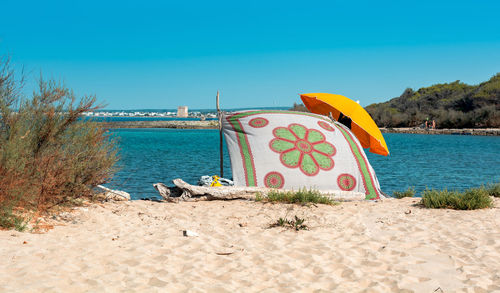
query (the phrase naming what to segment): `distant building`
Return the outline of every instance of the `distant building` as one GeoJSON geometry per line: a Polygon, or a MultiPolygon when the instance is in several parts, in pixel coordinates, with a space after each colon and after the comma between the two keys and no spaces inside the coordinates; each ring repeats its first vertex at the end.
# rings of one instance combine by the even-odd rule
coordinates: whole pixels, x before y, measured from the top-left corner
{"type": "Polygon", "coordinates": [[[188,106],[179,106],[177,112],[177,117],[179,117],[183,118],[188,117],[188,106]]]}

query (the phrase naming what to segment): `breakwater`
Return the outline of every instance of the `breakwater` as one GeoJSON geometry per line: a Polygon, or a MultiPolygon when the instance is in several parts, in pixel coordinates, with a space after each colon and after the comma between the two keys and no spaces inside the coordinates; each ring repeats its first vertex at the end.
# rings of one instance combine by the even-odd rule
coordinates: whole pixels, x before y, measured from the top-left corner
{"type": "MultiPolygon", "coordinates": [[[[185,129],[218,129],[218,120],[194,121],[155,121],[114,121],[102,122],[105,128],[113,129],[128,128],[162,128],[185,129]]],[[[456,135],[467,135],[490,136],[500,136],[500,128],[469,129],[433,129],[411,128],[380,128],[382,133],[397,133],[420,134],[441,135],[439,134],[456,135]]]]}
{"type": "Polygon", "coordinates": [[[380,128],[382,133],[396,133],[419,134],[442,135],[444,134],[449,135],[467,135],[488,136],[500,136],[500,129],[496,128],[472,129],[433,129],[411,128],[380,128]]]}
{"type": "Polygon", "coordinates": [[[218,120],[207,120],[205,121],[121,121],[101,122],[105,128],[111,129],[130,128],[162,128],[185,129],[214,129],[218,128],[218,120]]]}

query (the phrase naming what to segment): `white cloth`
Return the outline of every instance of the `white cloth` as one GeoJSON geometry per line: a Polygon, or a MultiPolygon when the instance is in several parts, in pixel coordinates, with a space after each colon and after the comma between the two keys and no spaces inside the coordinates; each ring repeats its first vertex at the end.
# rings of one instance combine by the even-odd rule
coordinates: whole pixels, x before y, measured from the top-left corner
{"type": "Polygon", "coordinates": [[[287,111],[253,110],[226,114],[223,118],[223,130],[230,156],[234,182],[236,186],[255,186],[290,189],[310,188],[321,190],[336,190],[361,193],[365,194],[367,199],[376,199],[382,197],[382,193],[374,171],[370,164],[359,142],[349,129],[343,125],[335,122],[324,116],[308,113],[287,111]]]}

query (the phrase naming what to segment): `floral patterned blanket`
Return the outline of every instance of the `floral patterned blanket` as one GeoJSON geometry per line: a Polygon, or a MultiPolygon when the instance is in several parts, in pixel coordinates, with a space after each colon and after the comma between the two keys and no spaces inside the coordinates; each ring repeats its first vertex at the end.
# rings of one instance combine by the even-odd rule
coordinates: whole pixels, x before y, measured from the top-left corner
{"type": "Polygon", "coordinates": [[[223,130],[230,156],[234,182],[236,186],[258,186],[272,188],[280,188],[297,190],[304,187],[309,189],[349,191],[366,194],[366,199],[377,199],[383,196],[374,171],[369,163],[365,153],[357,139],[348,128],[323,116],[309,113],[286,111],[260,110],[227,113],[223,118],[223,130]]]}

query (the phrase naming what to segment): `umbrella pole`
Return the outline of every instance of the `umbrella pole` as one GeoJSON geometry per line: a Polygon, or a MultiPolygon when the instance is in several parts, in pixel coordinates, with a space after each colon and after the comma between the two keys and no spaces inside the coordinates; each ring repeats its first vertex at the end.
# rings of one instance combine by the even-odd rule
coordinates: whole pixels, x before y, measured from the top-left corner
{"type": "Polygon", "coordinates": [[[220,161],[220,177],[224,177],[223,170],[223,145],[222,126],[222,117],[219,102],[219,91],[217,91],[216,102],[217,111],[219,130],[219,141],[220,161]]]}

